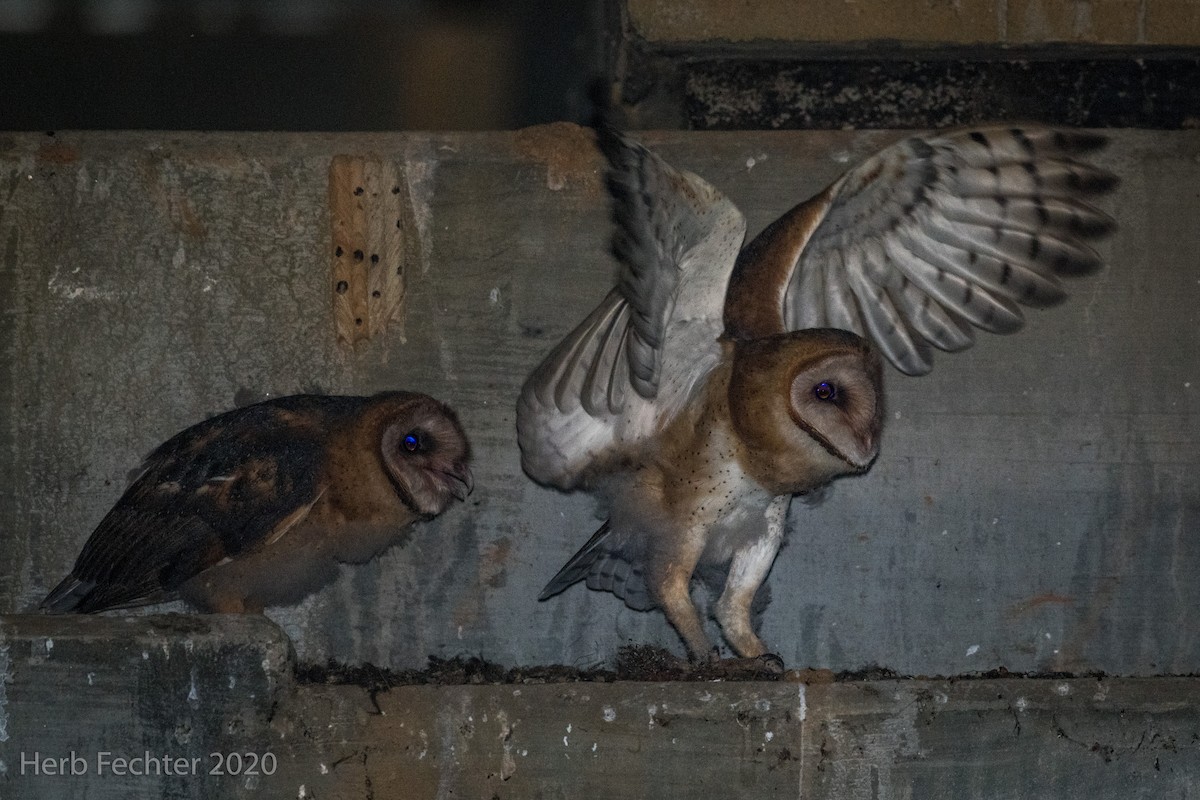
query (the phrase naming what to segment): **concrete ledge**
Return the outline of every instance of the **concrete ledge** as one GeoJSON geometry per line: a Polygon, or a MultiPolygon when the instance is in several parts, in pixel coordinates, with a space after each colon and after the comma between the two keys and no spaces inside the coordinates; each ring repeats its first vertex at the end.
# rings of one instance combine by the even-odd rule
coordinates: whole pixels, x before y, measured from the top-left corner
{"type": "Polygon", "coordinates": [[[123,618],[0,616],[0,796],[28,798],[89,797],[337,797],[472,798],[699,796],[841,798],[933,797],[1188,798],[1200,793],[1200,678],[1034,678],[864,681],[807,686],[789,683],[580,683],[461,686],[402,686],[373,696],[364,687],[297,684],[289,642],[280,630],[263,618],[170,615],[123,618]]]}
{"type": "Polygon", "coordinates": [[[195,773],[209,771],[210,753],[245,748],[261,750],[274,708],[283,696],[292,694],[291,643],[275,625],[260,617],[166,615],[133,617],[58,617],[23,615],[0,617],[0,775],[14,794],[0,789],[0,797],[123,797],[138,796],[189,797],[204,794],[195,773]],[[147,752],[157,763],[145,763],[147,752]]]}

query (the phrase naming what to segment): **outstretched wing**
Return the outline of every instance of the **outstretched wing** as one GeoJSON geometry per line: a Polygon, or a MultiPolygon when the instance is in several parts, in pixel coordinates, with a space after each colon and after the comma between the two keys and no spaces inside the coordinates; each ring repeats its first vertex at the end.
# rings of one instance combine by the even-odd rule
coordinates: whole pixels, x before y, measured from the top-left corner
{"type": "Polygon", "coordinates": [[[1019,304],[1042,308],[1062,301],[1066,295],[1060,277],[1091,272],[1102,264],[1087,242],[1112,230],[1115,222],[1088,202],[1117,184],[1115,176],[1077,158],[1104,145],[1104,138],[1089,133],[995,127],[910,137],[889,147],[848,172],[825,191],[779,218],[742,251],[731,279],[726,325],[731,336],[749,338],[789,330],[819,327],[840,327],[870,338],[899,370],[914,376],[932,369],[932,346],[945,351],[960,351],[973,343],[973,327],[996,333],[1013,333],[1025,322],[1019,304]]]}
{"type": "Polygon", "coordinates": [[[85,545],[70,574],[40,604],[47,610],[88,612],[168,599],[179,585],[205,569],[277,537],[301,519],[320,495],[319,477],[322,449],[318,426],[305,424],[315,409],[293,408],[287,402],[306,398],[287,398],[229,412],[187,429],[166,442],[147,458],[143,471],[98,526],[85,545]]]}
{"type": "Polygon", "coordinates": [[[527,379],[518,402],[518,437],[525,471],[536,480],[565,489],[575,486],[588,469],[636,444],[685,405],[700,380],[717,364],[725,294],[733,264],[745,234],[745,220],[733,204],[697,175],[675,170],[653,153],[607,126],[598,128],[598,143],[608,162],[608,188],[612,199],[614,224],[613,250],[621,266],[618,284],[584,322],[566,337],[527,379]]]}

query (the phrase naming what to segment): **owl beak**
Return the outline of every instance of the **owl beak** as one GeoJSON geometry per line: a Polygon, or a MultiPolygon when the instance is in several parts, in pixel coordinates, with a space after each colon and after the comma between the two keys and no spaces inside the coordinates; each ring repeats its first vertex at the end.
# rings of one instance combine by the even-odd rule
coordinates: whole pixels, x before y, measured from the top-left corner
{"type": "Polygon", "coordinates": [[[869,470],[877,458],[879,453],[878,443],[875,436],[870,436],[862,439],[858,442],[858,446],[848,453],[843,453],[843,457],[849,465],[853,467],[857,473],[863,473],[869,470]]]}
{"type": "Polygon", "coordinates": [[[865,473],[871,468],[878,455],[878,451],[871,451],[860,455],[856,455],[846,458],[847,462],[852,466],[857,473],[865,473]]]}
{"type": "Polygon", "coordinates": [[[462,501],[473,491],[474,483],[472,472],[466,464],[461,464],[451,469],[442,471],[442,475],[446,478],[445,483],[448,489],[455,498],[462,501]]]}

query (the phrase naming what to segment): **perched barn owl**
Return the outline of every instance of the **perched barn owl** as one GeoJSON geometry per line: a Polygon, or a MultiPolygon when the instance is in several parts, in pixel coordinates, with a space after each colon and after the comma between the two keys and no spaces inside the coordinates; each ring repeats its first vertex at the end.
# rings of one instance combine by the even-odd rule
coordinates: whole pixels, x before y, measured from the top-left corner
{"type": "Polygon", "coordinates": [[[155,449],[136,478],[88,539],[70,574],[41,603],[47,610],[89,612],[182,598],[205,610],[224,612],[260,611],[267,605],[291,604],[335,577],[338,563],[364,563],[403,539],[411,523],[441,514],[455,497],[462,501],[472,489],[468,442],[452,410],[426,395],[391,391],[370,397],[300,395],[280,398],[229,411],[186,429],[155,449]]]}
{"type": "Polygon", "coordinates": [[[618,285],[527,379],[518,402],[517,427],[524,469],[535,481],[564,490],[584,489],[599,495],[610,517],[544,589],[543,600],[584,579],[592,589],[611,591],[635,609],[662,608],[694,659],[710,655],[710,643],[688,588],[698,566],[724,567],[728,573],[713,612],[727,642],[740,657],[779,663],[752,629],[749,609],[781,546],[791,495],[813,491],[841,475],[865,472],[877,456],[883,412],[880,354],[907,375],[923,374],[931,368],[931,348],[958,352],[973,343],[973,328],[1008,334],[1023,325],[1020,304],[1041,308],[1065,299],[1059,276],[1091,272],[1101,261],[1085,242],[1111,230],[1114,222],[1086,201],[1115,185],[1115,177],[1076,158],[1102,145],[1103,138],[1083,133],[996,127],[909,137],[881,151],[778,219],[743,248],[746,221],[734,205],[700,177],[674,169],[655,154],[606,126],[599,126],[598,141],[607,160],[620,274],[618,285]]]}

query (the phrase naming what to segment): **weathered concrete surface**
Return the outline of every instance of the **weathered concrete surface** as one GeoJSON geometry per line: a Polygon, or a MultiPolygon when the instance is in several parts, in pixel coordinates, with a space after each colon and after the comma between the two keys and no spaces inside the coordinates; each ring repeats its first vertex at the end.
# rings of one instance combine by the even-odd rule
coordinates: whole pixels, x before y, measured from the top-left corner
{"type": "MultiPolygon", "coordinates": [[[[519,469],[513,426],[514,399],[525,374],[606,294],[613,276],[598,160],[586,133],[570,125],[508,133],[464,135],[27,134],[0,137],[0,591],[0,610],[26,610],[59,580],[142,456],[174,431],[242,401],[314,388],[346,393],[405,387],[437,395],[458,407],[477,454],[475,494],[376,563],[345,570],[337,583],[295,608],[270,610],[305,659],[422,667],[428,655],[474,654],[502,664],[599,664],[628,642],[678,643],[660,615],[631,612],[611,596],[576,588],[542,604],[538,590],[597,526],[590,500],[538,488],[519,469]],[[333,318],[328,175],[333,157],[345,154],[395,161],[406,181],[420,243],[405,263],[407,280],[399,321],[355,349],[338,343],[333,318]]],[[[1032,316],[1028,330],[1009,338],[985,337],[969,353],[942,357],[926,379],[887,375],[889,415],[882,456],[868,476],[839,483],[822,507],[793,507],[789,543],[776,562],[762,634],[789,665],[857,669],[873,662],[905,674],[952,675],[1004,666],[1015,671],[1070,670],[1139,675],[1200,672],[1200,485],[1200,277],[1196,270],[1200,132],[1117,132],[1100,161],[1124,179],[1106,203],[1122,227],[1102,248],[1112,266],[1073,284],[1074,296],[1064,307],[1032,316]]],[[[643,138],[672,161],[706,176],[745,210],[752,233],[895,134],[841,133],[649,133],[643,138]]]]}
{"type": "Polygon", "coordinates": [[[909,43],[1008,44],[1036,44],[1060,42],[1124,45],[1200,45],[1200,16],[1193,4],[1174,0],[1127,0],[1123,2],[1084,0],[1068,3],[1039,0],[959,0],[953,3],[933,2],[894,3],[887,0],[759,0],[752,4],[737,4],[713,0],[624,0],[630,25],[638,35],[650,41],[669,43],[716,41],[736,42],[765,41],[850,43],[880,41],[909,43]]]}
{"type": "Polygon", "coordinates": [[[1195,52],[1171,58],[1098,57],[1094,54],[1054,54],[952,51],[924,57],[870,54],[846,54],[814,58],[791,53],[775,58],[718,56],[681,58],[678,54],[647,58],[648,72],[660,75],[651,97],[640,101],[632,113],[643,125],[675,108],[689,128],[701,130],[935,127],[959,126],[1005,119],[1034,119],[1044,123],[1084,127],[1194,128],[1200,103],[1200,59],[1195,52]]]}
{"type": "Polygon", "coordinates": [[[521,798],[640,797],[803,798],[807,800],[1038,797],[1114,800],[1200,797],[1200,678],[1106,679],[888,680],[807,686],[789,683],[601,683],[398,687],[371,697],[361,687],[296,684],[283,632],[258,618],[176,616],[129,619],[0,617],[0,798],[182,798],[521,798]],[[124,757],[133,771],[148,752],[161,766],[166,755],[175,774],[112,774],[124,757]],[[65,759],[70,775],[46,774],[46,759],[65,759]]]}
{"type": "Polygon", "coordinates": [[[1195,128],[1200,104],[1200,5],[1164,0],[1046,2],[1042,0],[968,0],[898,3],[887,0],[765,0],[751,4],[709,0],[617,0],[608,25],[612,45],[608,62],[627,123],[633,127],[701,130],[887,128],[958,126],[1013,118],[1080,127],[1195,128]]]}
{"type": "Polygon", "coordinates": [[[292,694],[292,659],[289,641],[277,627],[259,616],[174,615],[115,618],[28,616],[0,616],[0,798],[123,797],[204,797],[203,783],[223,781],[254,787],[253,776],[209,776],[218,761],[210,753],[259,751],[272,740],[269,724],[278,702],[292,694]]]}

